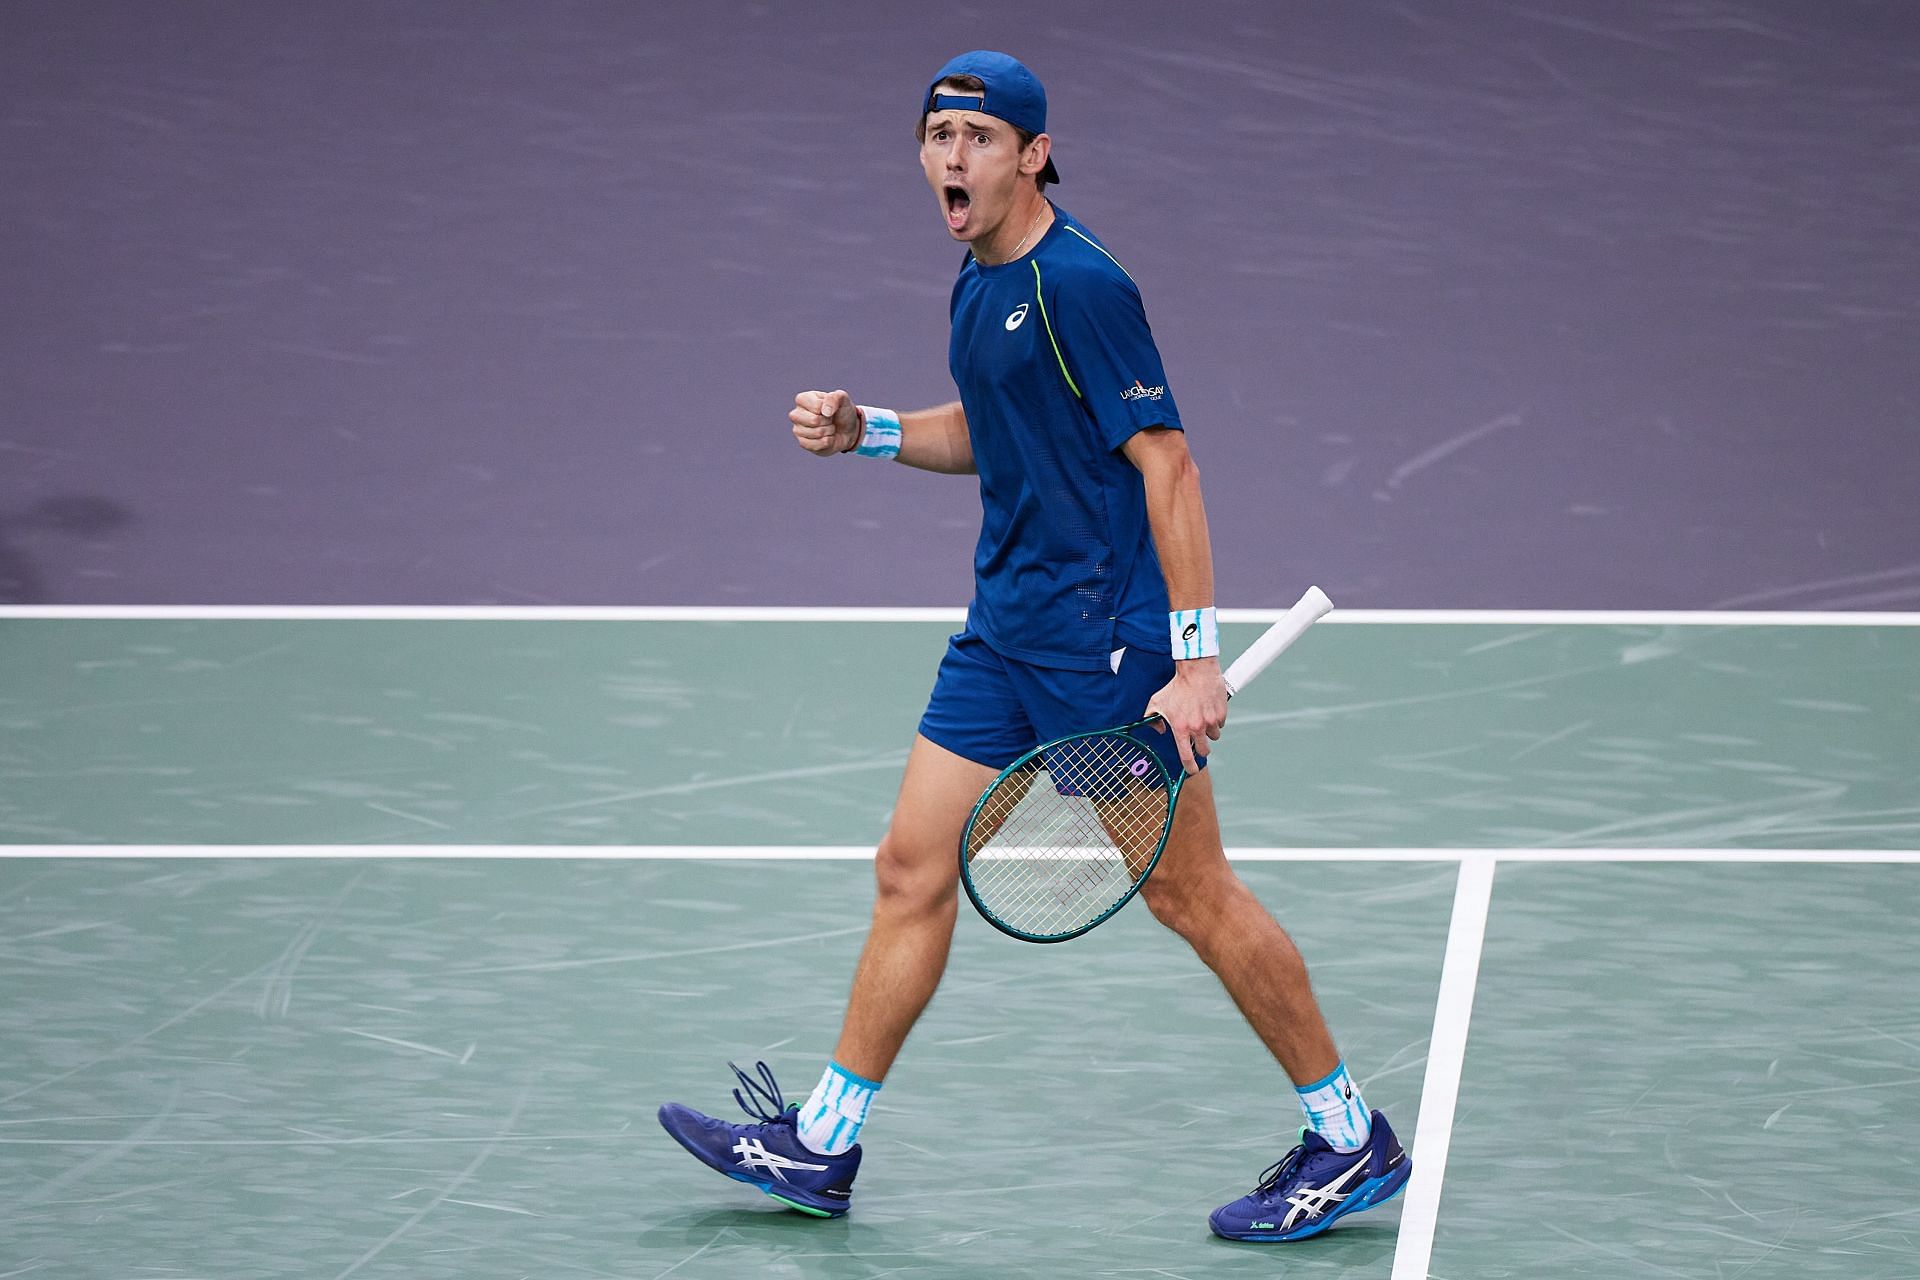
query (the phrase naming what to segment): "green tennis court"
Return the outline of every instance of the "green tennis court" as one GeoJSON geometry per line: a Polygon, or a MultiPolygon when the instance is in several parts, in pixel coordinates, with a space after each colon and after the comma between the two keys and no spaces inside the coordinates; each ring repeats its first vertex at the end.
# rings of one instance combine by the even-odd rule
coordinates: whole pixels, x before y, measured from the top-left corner
{"type": "Polygon", "coordinates": [[[882,826],[948,622],[11,616],[0,623],[0,1008],[0,1276],[1047,1276],[1913,1276],[1920,1249],[1912,1144],[1920,1132],[1920,965],[1909,942],[1920,911],[1920,627],[1380,620],[1316,629],[1236,708],[1215,767],[1227,837],[1248,880],[1299,939],[1348,1060],[1421,1165],[1403,1207],[1354,1219],[1318,1241],[1268,1250],[1211,1239],[1204,1215],[1280,1154],[1298,1120],[1289,1089],[1206,971],[1139,908],[1065,947],[1022,947],[963,914],[949,976],[881,1096],[852,1217],[806,1220],[693,1164],[653,1123],[662,1100],[728,1112],[726,1060],[767,1059],[801,1095],[831,1047],[871,893],[862,853],[882,826]]]}

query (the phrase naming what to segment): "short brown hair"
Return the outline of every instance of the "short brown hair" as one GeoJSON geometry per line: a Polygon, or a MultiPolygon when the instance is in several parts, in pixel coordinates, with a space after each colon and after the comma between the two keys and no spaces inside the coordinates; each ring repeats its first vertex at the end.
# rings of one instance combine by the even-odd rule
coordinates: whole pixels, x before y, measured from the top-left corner
{"type": "MultiPolygon", "coordinates": [[[[935,89],[945,86],[969,93],[984,94],[987,88],[982,80],[972,75],[961,74],[944,78],[935,85],[935,89]]],[[[1020,151],[1024,151],[1033,141],[1037,135],[1016,125],[1015,129],[1020,151]]],[[[924,144],[926,127],[926,113],[922,113],[916,125],[916,139],[924,144]]],[[[1043,192],[1047,182],[1041,174],[1035,174],[1036,189],[1043,192]]]]}

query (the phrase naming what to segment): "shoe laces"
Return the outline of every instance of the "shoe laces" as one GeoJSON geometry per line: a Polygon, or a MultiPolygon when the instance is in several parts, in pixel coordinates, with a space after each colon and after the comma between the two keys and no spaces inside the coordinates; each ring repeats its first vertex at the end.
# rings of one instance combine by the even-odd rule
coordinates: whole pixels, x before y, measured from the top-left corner
{"type": "Polygon", "coordinates": [[[733,1089],[733,1096],[746,1114],[763,1123],[778,1123],[784,1119],[788,1111],[787,1105],[772,1072],[764,1061],[755,1063],[759,1080],[754,1079],[730,1060],[728,1064],[746,1091],[744,1095],[739,1087],[733,1089]]]}
{"type": "Polygon", "coordinates": [[[1304,1140],[1307,1131],[1303,1128],[1300,1132],[1301,1141],[1276,1163],[1263,1172],[1254,1190],[1255,1194],[1271,1197],[1281,1185],[1303,1162],[1308,1150],[1304,1140]]]}

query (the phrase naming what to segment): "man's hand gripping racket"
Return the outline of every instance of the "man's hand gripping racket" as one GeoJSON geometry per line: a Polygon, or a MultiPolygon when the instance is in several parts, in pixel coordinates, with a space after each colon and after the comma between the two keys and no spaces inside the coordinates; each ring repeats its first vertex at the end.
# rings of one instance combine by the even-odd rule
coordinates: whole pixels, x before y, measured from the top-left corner
{"type": "MultiPolygon", "coordinates": [[[[1158,716],[1125,725],[1061,738],[1033,748],[1001,772],[976,802],[962,836],[959,853],[961,882],[970,900],[986,921],[1013,937],[1032,942],[1058,942],[1080,935],[1112,916],[1137,893],[1164,853],[1185,772],[1175,776],[1137,731],[1160,727],[1158,716]]],[[[1241,692],[1333,605],[1319,587],[1311,587],[1283,618],[1261,635],[1224,673],[1229,697],[1241,692]]]]}

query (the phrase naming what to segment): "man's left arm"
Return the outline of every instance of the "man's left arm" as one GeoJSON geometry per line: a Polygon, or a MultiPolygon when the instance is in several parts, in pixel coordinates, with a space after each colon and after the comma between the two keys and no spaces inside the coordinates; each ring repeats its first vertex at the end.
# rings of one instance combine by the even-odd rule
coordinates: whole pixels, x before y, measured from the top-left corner
{"type": "MultiPolygon", "coordinates": [[[[1121,447],[1124,455],[1142,474],[1151,530],[1169,593],[1170,608],[1176,611],[1208,608],[1214,605],[1211,546],[1197,467],[1188,451],[1184,431],[1152,426],[1134,433],[1121,447]]],[[[1218,739],[1227,715],[1227,690],[1217,656],[1176,661],[1174,678],[1148,704],[1147,713],[1160,715],[1173,735],[1187,773],[1198,772],[1197,758],[1207,755],[1210,742],[1218,739]]]]}

